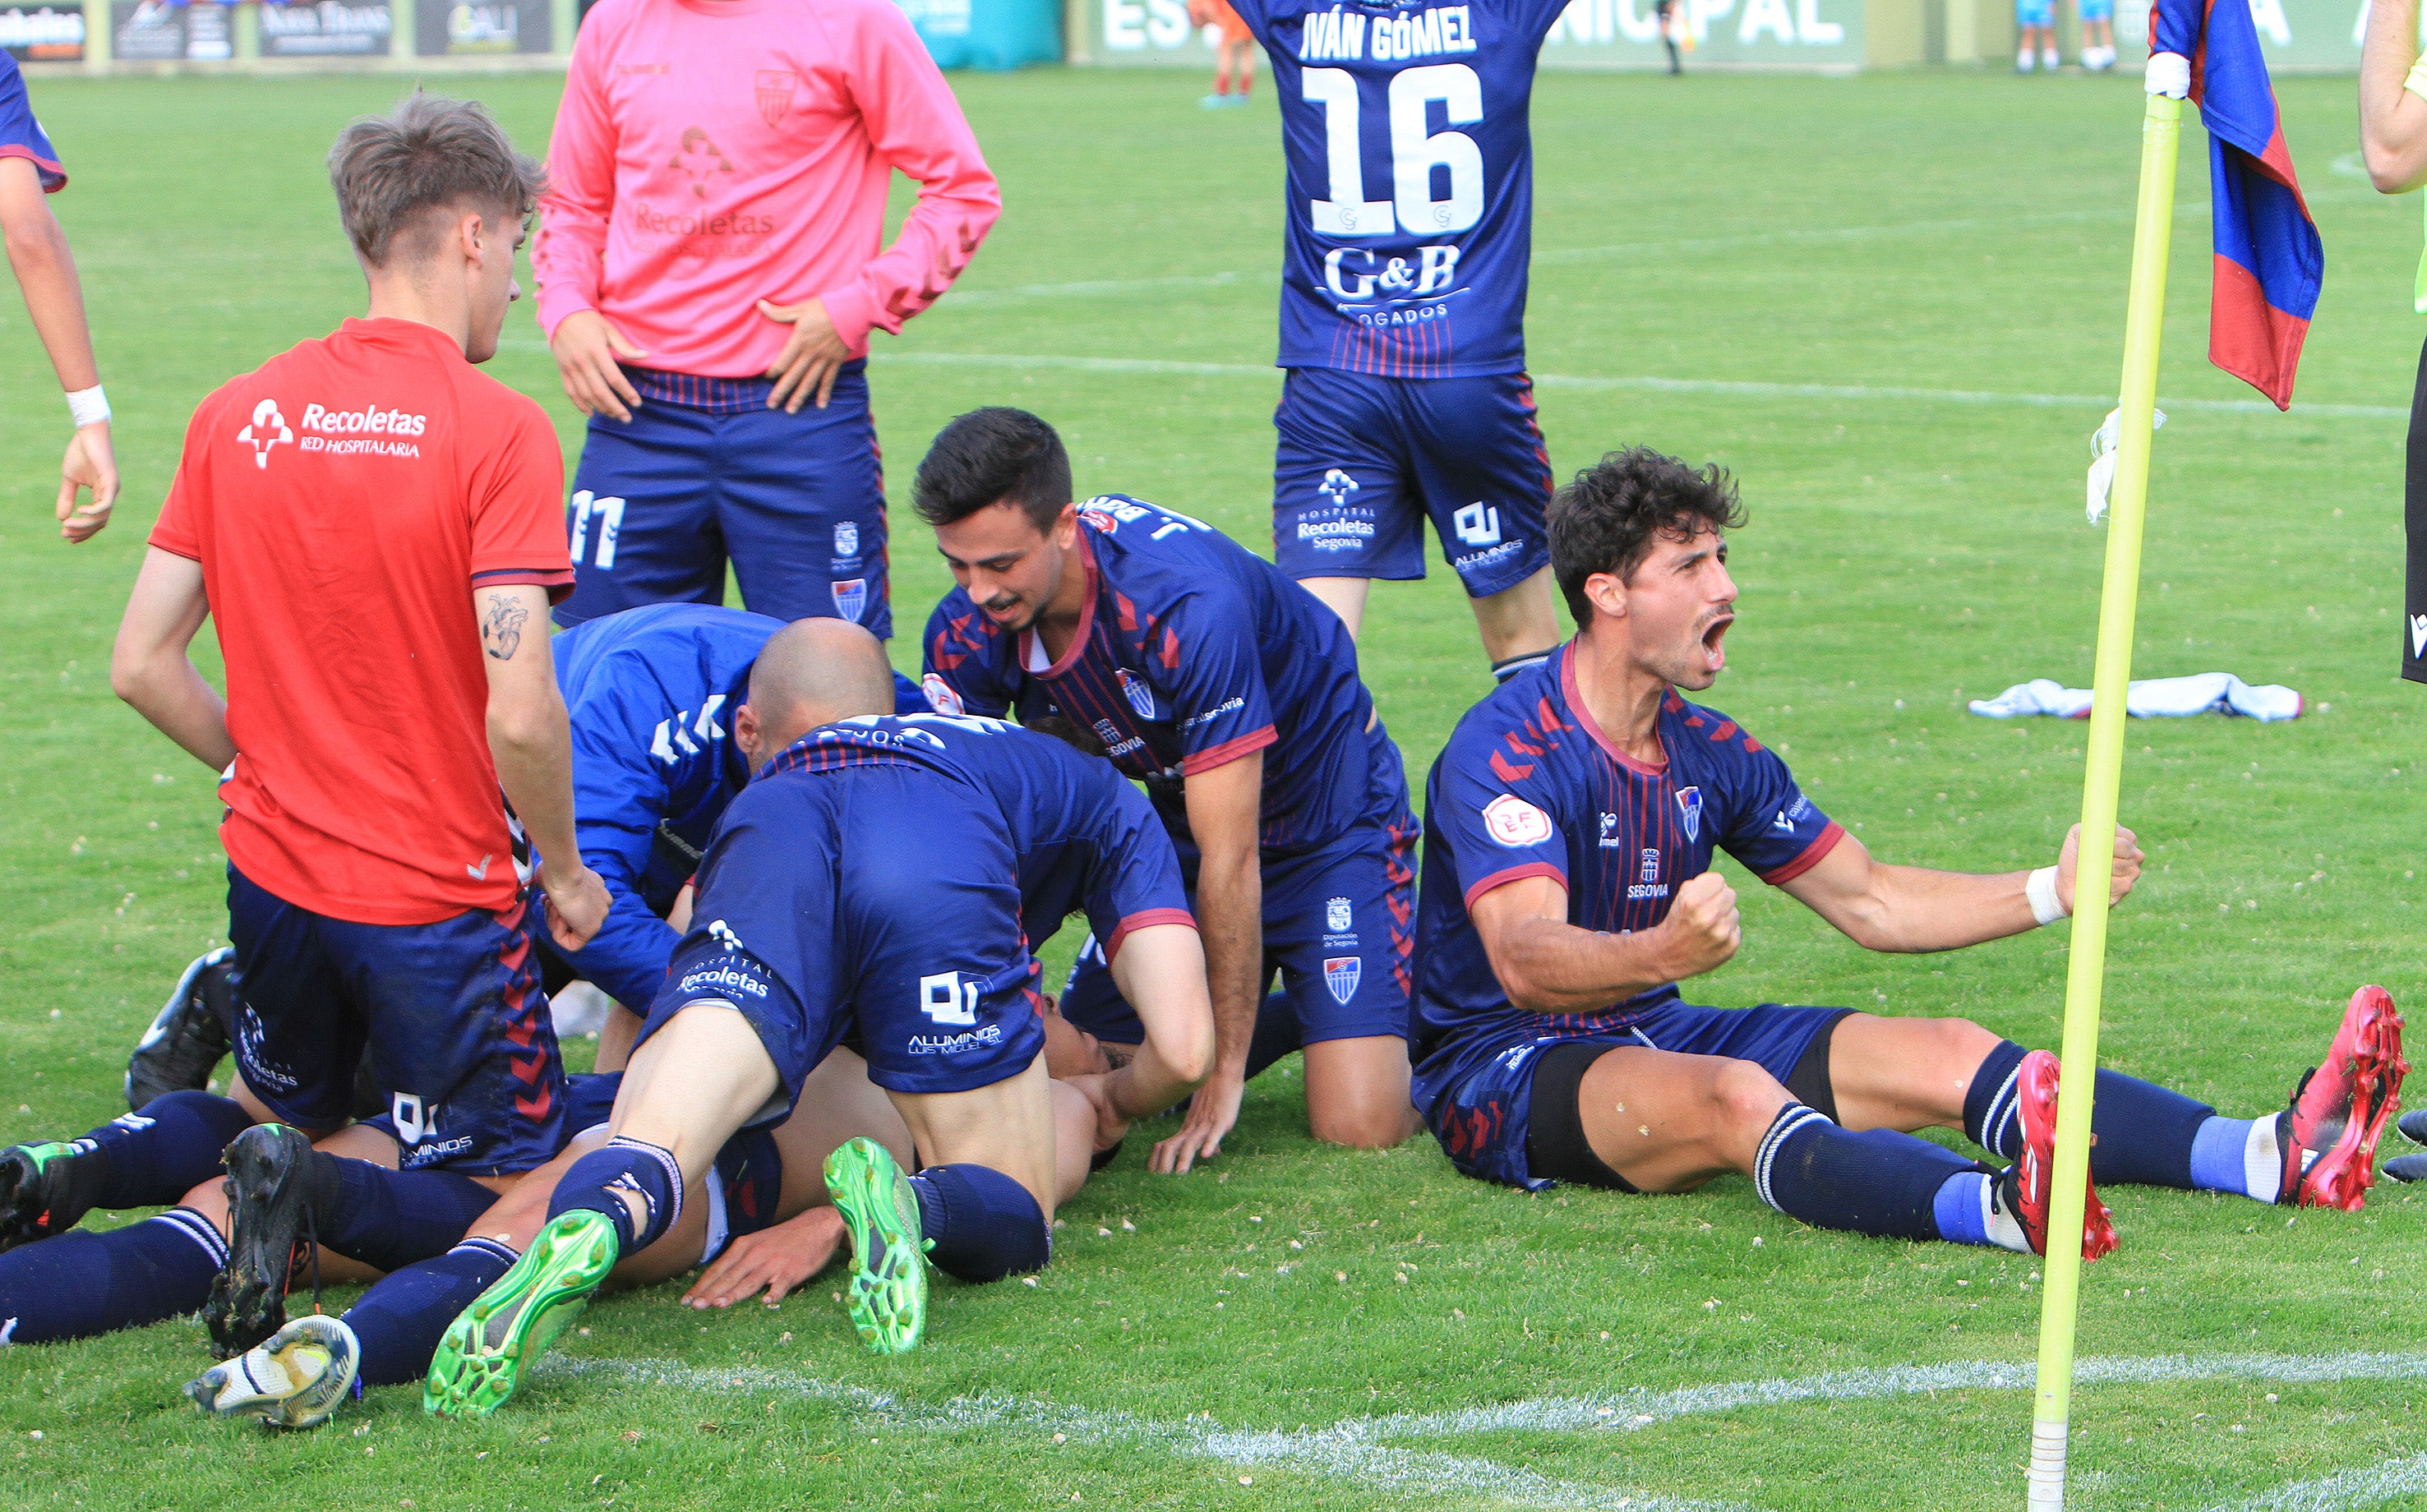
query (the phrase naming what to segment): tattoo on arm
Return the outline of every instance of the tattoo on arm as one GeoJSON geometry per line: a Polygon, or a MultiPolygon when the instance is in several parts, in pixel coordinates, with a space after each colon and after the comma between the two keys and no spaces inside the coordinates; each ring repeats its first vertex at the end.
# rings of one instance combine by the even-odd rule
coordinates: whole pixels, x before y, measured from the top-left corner
{"type": "Polygon", "coordinates": [[[1135,1060],[1138,1053],[1138,1047],[1109,1041],[1099,1042],[1099,1049],[1111,1070],[1116,1071],[1129,1065],[1135,1060]]]}
{"type": "Polygon", "coordinates": [[[511,659],[517,651],[529,612],[515,596],[503,593],[493,593],[488,596],[488,608],[481,626],[482,642],[487,655],[497,659],[511,659]]]}

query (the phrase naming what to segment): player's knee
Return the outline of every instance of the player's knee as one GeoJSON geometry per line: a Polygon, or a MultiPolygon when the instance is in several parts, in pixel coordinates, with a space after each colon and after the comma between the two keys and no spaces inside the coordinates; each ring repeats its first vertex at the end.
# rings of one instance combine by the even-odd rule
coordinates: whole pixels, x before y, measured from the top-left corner
{"type": "Polygon", "coordinates": [[[1310,1106],[1311,1131],[1316,1139],[1330,1144],[1358,1148],[1382,1148],[1397,1145],[1413,1133],[1417,1121],[1412,1106],[1405,1101],[1374,1097],[1343,1105],[1345,1099],[1310,1106]]]}
{"type": "Polygon", "coordinates": [[[1791,1095],[1768,1071],[1754,1062],[1724,1059],[1718,1063],[1708,1084],[1707,1098],[1715,1120],[1724,1128],[1762,1130],[1776,1116],[1779,1109],[1791,1099],[1791,1095]]]}
{"type": "Polygon", "coordinates": [[[208,1220],[219,1231],[223,1240],[229,1237],[231,1228],[229,1205],[225,1191],[225,1179],[216,1177],[190,1189],[176,1206],[191,1210],[208,1220]]]}

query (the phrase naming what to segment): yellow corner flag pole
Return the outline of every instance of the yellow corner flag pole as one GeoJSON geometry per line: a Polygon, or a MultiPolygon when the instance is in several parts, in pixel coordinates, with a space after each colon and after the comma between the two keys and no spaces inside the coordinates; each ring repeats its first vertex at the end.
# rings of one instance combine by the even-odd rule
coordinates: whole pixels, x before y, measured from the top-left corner
{"type": "Polygon", "coordinates": [[[2151,59],[2125,342],[2119,438],[2100,609],[2062,1041],[2061,1083],[2027,1505],[2029,1512],[2059,1512],[2063,1497],[2097,1042],[2122,760],[2182,106],[2188,69],[2175,54],[2151,59]],[[2170,65],[2171,79],[2162,86],[2160,64],[2170,65]]]}

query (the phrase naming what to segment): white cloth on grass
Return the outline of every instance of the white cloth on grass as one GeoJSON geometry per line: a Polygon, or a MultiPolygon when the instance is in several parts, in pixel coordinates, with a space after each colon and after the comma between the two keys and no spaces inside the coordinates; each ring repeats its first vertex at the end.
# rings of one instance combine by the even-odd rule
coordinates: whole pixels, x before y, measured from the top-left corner
{"type": "MultiPolygon", "coordinates": [[[[2230,674],[2213,673],[2177,677],[2138,680],[2129,683],[2126,710],[2135,718],[2184,717],[2211,712],[2271,723],[2294,719],[2303,711],[2303,698],[2295,690],[2281,685],[2251,686],[2230,674]]],[[[2042,678],[2011,687],[1991,700],[1972,700],[1967,707],[1973,714],[2001,719],[2041,715],[2086,719],[2093,704],[2092,691],[2065,688],[2052,679],[2042,678]]]]}

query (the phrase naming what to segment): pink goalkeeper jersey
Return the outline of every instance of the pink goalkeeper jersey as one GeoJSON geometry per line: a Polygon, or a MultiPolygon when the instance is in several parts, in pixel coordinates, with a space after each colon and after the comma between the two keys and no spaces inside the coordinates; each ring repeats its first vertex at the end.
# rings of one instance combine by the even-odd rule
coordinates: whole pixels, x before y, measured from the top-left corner
{"type": "Polygon", "coordinates": [[[955,99],[915,32],[891,0],[600,0],[579,28],[547,161],[551,184],[532,253],[538,322],[549,336],[568,314],[595,308],[645,351],[638,366],[710,378],[763,374],[791,330],[758,314],[757,300],[787,305],[818,298],[855,355],[864,354],[871,327],[892,332],[941,295],[971,256],[1001,210],[999,189],[955,99]],[[889,175],[897,168],[920,184],[918,201],[890,249],[881,246],[889,175]]]}

